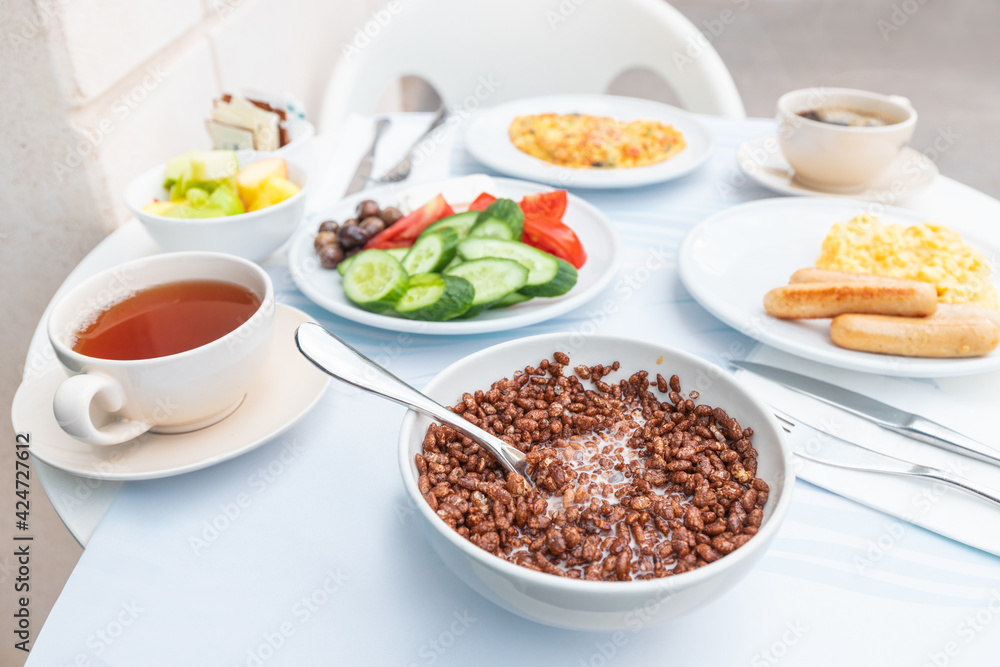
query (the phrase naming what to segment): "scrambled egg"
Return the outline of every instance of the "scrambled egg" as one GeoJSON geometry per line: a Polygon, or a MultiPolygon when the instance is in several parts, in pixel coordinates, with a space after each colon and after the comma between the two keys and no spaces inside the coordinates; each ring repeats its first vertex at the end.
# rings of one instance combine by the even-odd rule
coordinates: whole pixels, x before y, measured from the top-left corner
{"type": "Polygon", "coordinates": [[[905,228],[899,224],[883,224],[877,217],[863,214],[845,223],[836,223],[825,238],[816,267],[823,269],[872,274],[930,282],[936,286],[939,302],[971,305],[998,308],[997,290],[991,279],[991,266],[986,257],[963,241],[959,234],[941,225],[926,223],[905,228]]]}
{"type": "Polygon", "coordinates": [[[578,114],[549,114],[518,116],[509,127],[509,137],[516,148],[532,156],[560,166],[576,168],[625,168],[649,165],[664,161],[680,152],[686,145],[682,135],[671,126],[654,121],[642,120],[626,122],[607,117],[578,114]]]}

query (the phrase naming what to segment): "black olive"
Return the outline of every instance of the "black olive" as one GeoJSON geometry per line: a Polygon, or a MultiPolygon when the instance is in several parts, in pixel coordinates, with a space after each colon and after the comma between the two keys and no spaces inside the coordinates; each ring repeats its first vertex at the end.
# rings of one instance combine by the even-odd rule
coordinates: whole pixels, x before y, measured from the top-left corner
{"type": "Polygon", "coordinates": [[[380,207],[374,200],[368,199],[360,202],[357,206],[356,210],[358,219],[362,219],[373,216],[378,216],[380,212],[380,207]]]}
{"type": "Polygon", "coordinates": [[[338,236],[336,232],[330,231],[321,231],[316,236],[314,240],[314,248],[316,252],[320,251],[322,247],[329,245],[338,245],[338,236]]]}
{"type": "Polygon", "coordinates": [[[337,244],[328,244],[320,248],[318,252],[320,262],[323,267],[327,269],[335,269],[345,258],[345,251],[337,244]]]}
{"type": "Polygon", "coordinates": [[[357,225],[342,227],[338,233],[340,244],[345,250],[347,250],[364,245],[371,236],[363,229],[357,225]]]}
{"type": "Polygon", "coordinates": [[[358,219],[356,218],[351,218],[346,220],[341,224],[341,228],[357,225],[358,223],[358,219]]]}
{"type": "Polygon", "coordinates": [[[326,220],[320,224],[319,228],[319,232],[336,232],[339,226],[337,222],[333,220],[326,220]]]}
{"type": "Polygon", "coordinates": [[[386,228],[386,223],[379,217],[375,216],[371,216],[364,219],[360,224],[361,229],[365,230],[366,233],[369,234],[369,238],[377,234],[386,228]]]}
{"type": "Polygon", "coordinates": [[[392,225],[405,215],[397,208],[393,207],[385,207],[378,216],[389,226],[392,225]]]}

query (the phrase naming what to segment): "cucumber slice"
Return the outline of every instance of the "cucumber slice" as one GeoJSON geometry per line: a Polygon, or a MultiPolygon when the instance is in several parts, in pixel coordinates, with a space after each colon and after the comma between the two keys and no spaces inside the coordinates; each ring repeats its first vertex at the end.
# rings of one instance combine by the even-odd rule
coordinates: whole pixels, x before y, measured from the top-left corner
{"type": "Polygon", "coordinates": [[[444,228],[452,228],[458,233],[459,239],[463,239],[467,237],[471,228],[474,226],[479,216],[479,211],[469,211],[446,217],[429,225],[421,234],[421,235],[434,233],[444,228]]]}
{"type": "Polygon", "coordinates": [[[399,315],[412,319],[431,321],[445,321],[463,314],[470,308],[476,292],[470,282],[461,277],[428,273],[414,275],[410,280],[406,291],[393,308],[399,315]]]}
{"type": "Polygon", "coordinates": [[[527,282],[528,270],[515,260],[492,257],[463,262],[447,270],[446,275],[458,276],[469,281],[476,292],[470,308],[481,310],[511,293],[521,289],[527,282]]]}
{"type": "Polygon", "coordinates": [[[499,309],[508,307],[531,300],[533,297],[525,295],[521,292],[512,292],[490,306],[490,309],[499,309]]]}
{"type": "Polygon", "coordinates": [[[412,276],[417,274],[439,272],[445,268],[454,258],[459,240],[457,231],[453,228],[445,227],[432,234],[421,234],[401,261],[408,274],[412,276]]]}
{"type": "MultiPolygon", "coordinates": [[[[510,234],[501,238],[520,241],[523,235],[524,214],[519,205],[512,200],[500,198],[496,200],[480,213],[476,223],[476,227],[492,219],[508,227],[510,234]]],[[[489,236],[498,237],[494,233],[489,236]]]]}
{"type": "Polygon", "coordinates": [[[494,238],[511,241],[516,240],[520,241],[520,237],[514,238],[512,228],[503,222],[494,218],[488,218],[476,223],[469,232],[469,237],[494,238]]]}
{"type": "Polygon", "coordinates": [[[511,259],[517,261],[529,270],[527,282],[520,292],[527,296],[550,297],[562,295],[570,291],[577,281],[577,270],[567,262],[542,251],[522,243],[488,238],[475,238],[471,237],[459,243],[458,250],[459,254],[463,259],[472,260],[488,257],[511,259]]]}
{"type": "MultiPolygon", "coordinates": [[[[401,262],[410,250],[409,248],[391,248],[383,250],[396,259],[401,262]]],[[[351,257],[347,257],[337,265],[337,270],[340,276],[345,275],[347,268],[357,255],[352,255],[351,257]]]]}
{"type": "MultiPolygon", "coordinates": [[[[564,260],[548,255],[554,259],[557,265],[556,274],[547,282],[535,285],[526,285],[521,291],[523,295],[534,297],[556,297],[567,293],[577,284],[578,276],[577,269],[564,260]]],[[[548,254],[541,251],[537,251],[542,254],[548,254]]]]}
{"type": "Polygon", "coordinates": [[[406,290],[409,278],[399,261],[383,250],[367,250],[356,255],[343,276],[342,285],[347,298],[363,309],[377,313],[384,312],[392,308],[406,290]]]}
{"type": "Polygon", "coordinates": [[[349,266],[353,261],[357,255],[353,255],[355,256],[348,257],[343,260],[337,265],[336,269],[339,275],[343,277],[346,273],[349,266]]]}

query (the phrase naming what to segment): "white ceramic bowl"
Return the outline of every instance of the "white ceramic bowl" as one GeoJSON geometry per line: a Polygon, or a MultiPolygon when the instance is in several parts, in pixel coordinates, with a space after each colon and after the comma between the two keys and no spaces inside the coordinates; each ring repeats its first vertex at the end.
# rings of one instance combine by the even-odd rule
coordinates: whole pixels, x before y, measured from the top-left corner
{"type": "Polygon", "coordinates": [[[680,376],[683,392],[700,391],[700,402],[724,409],[744,426],[754,428],[753,444],[759,453],[757,474],[771,486],[760,531],[741,548],[697,570],[657,580],[625,582],[599,582],[568,579],[530,570],[496,557],[471,543],[446,525],[427,504],[418,490],[418,474],[414,461],[431,420],[410,411],[402,422],[398,454],[404,485],[421,518],[422,527],[434,550],[457,576],[477,592],[503,608],[532,621],[563,628],[590,631],[633,629],[681,616],[731,588],[752,569],[772,541],[790,505],[794,477],[789,446],[771,412],[729,373],[692,355],[659,344],[615,337],[559,333],[524,338],[493,346],[462,359],[442,371],[423,388],[425,393],[447,406],[456,403],[464,392],[488,388],[493,382],[562,351],[569,354],[572,366],[621,363],[622,369],[604,379],[613,382],[642,370],[680,376]]]}
{"type": "MultiPolygon", "coordinates": [[[[302,189],[284,202],[259,210],[237,215],[202,219],[181,219],[151,214],[143,211],[142,207],[155,199],[163,200],[169,196],[162,186],[164,165],[153,167],[132,180],[126,188],[124,198],[126,206],[137,217],[157,243],[166,251],[186,251],[190,250],[224,252],[255,261],[264,259],[284,244],[292,235],[303,216],[307,189],[307,173],[305,168],[287,159],[289,179],[302,189]]],[[[267,153],[254,153],[249,156],[240,153],[240,167],[272,156],[267,153]]]]}

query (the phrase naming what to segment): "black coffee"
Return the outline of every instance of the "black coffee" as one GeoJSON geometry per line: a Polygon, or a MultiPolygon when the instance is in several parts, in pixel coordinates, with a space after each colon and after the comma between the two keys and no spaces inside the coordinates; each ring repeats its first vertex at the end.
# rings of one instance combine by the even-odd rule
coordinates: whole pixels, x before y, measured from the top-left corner
{"type": "Polygon", "coordinates": [[[835,125],[855,127],[874,127],[890,125],[898,122],[880,114],[841,107],[823,107],[800,112],[796,115],[812,120],[835,125]]]}

